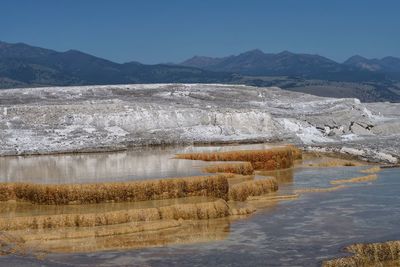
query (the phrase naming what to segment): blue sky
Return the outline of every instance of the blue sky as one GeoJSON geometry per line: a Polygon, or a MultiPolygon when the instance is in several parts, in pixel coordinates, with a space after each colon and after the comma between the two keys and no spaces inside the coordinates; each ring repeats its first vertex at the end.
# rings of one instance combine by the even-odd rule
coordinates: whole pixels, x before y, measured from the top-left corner
{"type": "Polygon", "coordinates": [[[248,1],[224,0],[125,0],[81,0],[0,0],[0,40],[8,42],[21,42],[62,51],[76,49],[118,62],[135,61],[146,63],[179,62],[194,55],[223,56],[234,54],[257,48],[267,52],[279,52],[285,50],[323,55],[341,62],[351,55],[358,54],[368,57],[382,57],[388,55],[400,57],[400,1],[394,0],[304,0],[248,1]]]}

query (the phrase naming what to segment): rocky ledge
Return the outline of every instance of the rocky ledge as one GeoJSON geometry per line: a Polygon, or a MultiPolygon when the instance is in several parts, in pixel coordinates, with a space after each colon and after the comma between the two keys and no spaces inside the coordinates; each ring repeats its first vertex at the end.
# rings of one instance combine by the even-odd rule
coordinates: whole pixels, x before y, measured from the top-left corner
{"type": "Polygon", "coordinates": [[[296,143],[312,150],[328,150],[355,155],[366,159],[396,164],[400,157],[400,104],[384,103],[362,103],[357,99],[342,99],[326,98],[282,90],[276,87],[268,88],[214,84],[137,84],[131,85],[56,87],[0,90],[0,155],[15,155],[116,150],[134,146],[170,144],[240,142],[268,142],[279,141],[296,143]]]}

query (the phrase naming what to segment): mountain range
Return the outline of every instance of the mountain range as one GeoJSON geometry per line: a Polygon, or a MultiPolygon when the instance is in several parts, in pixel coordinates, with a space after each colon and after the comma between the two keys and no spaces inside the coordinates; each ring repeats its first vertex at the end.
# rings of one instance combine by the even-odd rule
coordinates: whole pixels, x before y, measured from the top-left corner
{"type": "Polygon", "coordinates": [[[343,63],[346,65],[351,66],[366,70],[373,71],[379,71],[389,73],[399,73],[400,71],[400,59],[395,57],[388,56],[381,59],[368,59],[358,55],[351,57],[343,63]]]}
{"type": "Polygon", "coordinates": [[[164,64],[148,65],[135,62],[131,62],[120,64],[75,50],[61,52],[20,43],[13,44],[0,41],[0,88],[67,85],[115,84],[138,83],[239,83],[260,86],[279,86],[284,89],[300,91],[323,96],[350,97],[357,97],[364,101],[387,101],[400,102],[400,58],[388,57],[380,59],[369,59],[359,56],[354,56],[342,63],[337,62],[319,55],[293,53],[286,51],[279,53],[265,53],[258,49],[231,56],[216,58],[201,56],[196,56],[178,64],[164,64]]]}
{"type": "Polygon", "coordinates": [[[319,55],[305,54],[298,54],[285,51],[276,54],[270,53],[265,53],[260,50],[256,49],[233,56],[218,58],[199,56],[193,57],[179,64],[181,65],[200,68],[212,71],[236,73],[253,76],[294,76],[342,81],[347,80],[355,81],[366,80],[373,80],[398,77],[400,70],[400,59],[393,57],[386,57],[382,59],[367,59],[360,56],[354,56],[350,58],[343,63],[339,63],[325,57],[319,55]]]}
{"type": "Polygon", "coordinates": [[[65,52],[59,52],[52,50],[30,46],[22,43],[12,44],[0,42],[0,87],[4,88],[9,87],[43,86],[58,85],[79,85],[102,84],[145,83],[172,82],[230,82],[232,74],[213,72],[196,68],[177,65],[167,65],[163,64],[151,65],[147,65],[135,62],[131,62],[120,64],[100,58],[75,50],[69,50],[65,52]]]}

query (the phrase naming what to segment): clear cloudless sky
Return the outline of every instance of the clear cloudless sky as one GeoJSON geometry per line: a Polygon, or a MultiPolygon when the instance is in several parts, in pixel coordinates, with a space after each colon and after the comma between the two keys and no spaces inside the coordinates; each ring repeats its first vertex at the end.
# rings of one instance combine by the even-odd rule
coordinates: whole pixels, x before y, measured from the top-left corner
{"type": "Polygon", "coordinates": [[[226,56],[257,48],[267,52],[279,52],[284,50],[322,55],[341,62],[355,53],[370,58],[390,55],[400,57],[400,0],[241,0],[49,0],[0,0],[0,40],[11,43],[20,42],[61,51],[75,49],[118,62],[137,61],[144,63],[179,62],[195,55],[226,56]]]}

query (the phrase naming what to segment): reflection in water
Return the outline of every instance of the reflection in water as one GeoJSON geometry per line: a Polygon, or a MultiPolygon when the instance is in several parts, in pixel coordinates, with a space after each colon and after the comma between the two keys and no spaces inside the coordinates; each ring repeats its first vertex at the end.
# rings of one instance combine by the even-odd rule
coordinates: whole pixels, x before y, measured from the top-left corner
{"type": "Polygon", "coordinates": [[[86,252],[110,250],[120,250],[136,248],[162,246],[167,245],[206,242],[221,240],[225,238],[229,235],[230,227],[230,220],[226,218],[221,219],[188,221],[176,221],[148,222],[138,226],[126,225],[122,225],[103,227],[94,227],[86,229],[64,229],[60,232],[48,231],[44,233],[41,231],[34,233],[30,233],[28,237],[29,240],[25,242],[25,246],[31,248],[37,248],[42,251],[51,252],[86,252]],[[109,232],[118,233],[118,231],[125,234],[117,234],[100,236],[101,232],[109,232]],[[53,238],[57,236],[77,236],[76,238],[53,238]],[[139,229],[147,228],[147,231],[139,231],[135,232],[135,227],[139,229]],[[52,236],[53,239],[46,239],[46,236],[52,236]],[[84,232],[79,235],[79,231],[84,232]],[[123,232],[125,229],[130,231],[123,232]],[[78,236],[84,236],[83,238],[78,236]]]}
{"type": "Polygon", "coordinates": [[[86,154],[39,156],[19,157],[6,157],[0,158],[0,179],[4,182],[23,182],[46,183],[89,183],[111,181],[124,181],[138,179],[172,177],[191,176],[202,175],[201,168],[203,164],[196,162],[173,160],[173,150],[158,148],[151,149],[128,151],[113,153],[102,153],[86,154]]]}
{"type": "Polygon", "coordinates": [[[25,216],[54,215],[59,214],[70,214],[93,213],[102,213],[114,211],[120,211],[132,209],[144,209],[160,207],[183,204],[191,204],[215,201],[217,198],[201,196],[194,197],[189,197],[146,201],[128,202],[106,203],[75,205],[40,205],[23,202],[2,202],[0,206],[0,217],[3,218],[5,217],[10,218],[25,216]]]}
{"type": "MultiPolygon", "coordinates": [[[[160,247],[104,253],[56,255],[50,255],[44,263],[50,265],[54,262],[63,262],[67,259],[70,264],[83,266],[86,264],[108,266],[124,265],[145,266],[193,266],[193,263],[200,266],[319,266],[325,260],[340,256],[344,256],[341,249],[349,244],[361,242],[376,242],[390,240],[400,240],[400,232],[398,226],[400,215],[400,195],[399,170],[391,169],[382,171],[379,179],[372,183],[358,184],[330,193],[319,193],[302,195],[298,200],[278,203],[273,208],[260,211],[246,220],[239,220],[230,224],[230,234],[221,240],[204,244],[200,243],[168,245],[167,247],[160,247]]],[[[296,170],[294,184],[287,187],[299,188],[317,186],[329,186],[330,179],[341,177],[352,177],[357,175],[359,168],[341,168],[296,170]]]]}
{"type": "MultiPolygon", "coordinates": [[[[360,167],[310,168],[299,168],[269,172],[256,172],[256,176],[237,176],[229,180],[230,184],[273,176],[277,178],[280,187],[278,192],[266,196],[250,198],[248,202],[235,202],[229,203],[231,209],[247,208],[248,204],[260,208],[259,212],[243,220],[233,221],[233,217],[210,220],[168,220],[90,227],[71,227],[62,229],[22,230],[10,231],[6,237],[0,235],[0,251],[6,251],[8,247],[2,246],[1,240],[15,241],[14,252],[50,252],[38,265],[55,266],[57,262],[67,262],[72,265],[99,265],[110,266],[135,264],[139,266],[190,266],[194,262],[199,265],[220,265],[257,266],[264,265],[287,266],[316,266],[326,259],[338,256],[342,247],[346,244],[363,241],[368,238],[380,239],[400,237],[398,229],[398,219],[400,215],[399,196],[398,170],[384,170],[376,181],[353,184],[330,193],[320,193],[330,186],[330,181],[359,176],[360,167]],[[297,189],[319,188],[319,193],[295,195],[297,189]]],[[[173,154],[200,148],[168,149],[153,150],[153,156],[158,160],[140,161],[138,152],[129,151],[118,153],[76,155],[85,157],[80,160],[69,159],[63,164],[54,166],[47,160],[44,166],[53,166],[54,174],[50,175],[45,171],[41,172],[43,179],[39,175],[31,181],[64,182],[67,176],[55,178],[57,173],[63,174],[62,168],[73,162],[79,165],[71,173],[78,182],[133,179],[150,177],[179,176],[180,166],[161,161],[181,162],[194,165],[181,165],[183,171],[198,171],[201,175],[202,162],[172,160],[173,154]],[[110,159],[98,160],[99,155],[103,156],[110,155],[110,159]],[[92,171],[98,167],[100,172],[92,171]],[[102,169],[101,164],[108,165],[102,169]]],[[[115,211],[174,205],[178,201],[196,203],[210,200],[206,199],[187,198],[187,199],[138,202],[134,203],[107,203],[99,205],[70,206],[42,206],[19,203],[9,203],[0,205],[0,216],[16,217],[55,214],[68,214],[115,211]]],[[[14,158],[9,161],[1,161],[1,167],[5,166],[7,171],[0,167],[1,178],[7,177],[15,181],[29,177],[29,171],[19,171],[14,158]],[[10,174],[20,174],[19,178],[10,174]]],[[[16,256],[7,256],[0,259],[0,264],[19,265],[16,256]]],[[[34,169],[34,161],[27,163],[35,157],[28,157],[26,162],[21,164],[34,169]]],[[[33,260],[24,258],[24,263],[33,264],[33,260]]],[[[205,147],[210,150],[219,148],[205,147]]],[[[64,155],[56,157],[70,157],[64,155]]]]}
{"type": "Polygon", "coordinates": [[[219,219],[186,221],[169,220],[154,222],[144,222],[92,227],[76,228],[29,230],[23,230],[4,232],[0,234],[0,252],[2,254],[23,254],[28,253],[34,255],[40,253],[81,252],[88,252],[110,250],[120,250],[136,248],[162,246],[168,244],[183,244],[214,241],[226,238],[230,230],[230,224],[232,219],[224,218],[219,219]]]}
{"type": "MultiPolygon", "coordinates": [[[[173,213],[183,213],[174,206],[185,204],[214,203],[217,199],[208,197],[188,197],[186,198],[120,203],[110,203],[78,205],[37,205],[21,202],[7,202],[0,206],[0,214],[3,226],[9,229],[8,234],[16,240],[21,239],[25,249],[39,248],[44,251],[55,252],[77,252],[140,247],[179,243],[209,241],[225,238],[229,231],[229,221],[233,218],[199,221],[173,221],[163,220],[146,222],[132,221],[128,223],[116,223],[105,222],[114,216],[113,220],[119,221],[124,216],[132,213],[133,209],[145,211],[148,209],[166,207],[173,213]],[[70,227],[58,228],[66,222],[70,225],[70,215],[75,217],[79,215],[80,228],[70,227]],[[84,221],[92,221],[92,214],[101,221],[102,226],[88,227],[82,227],[84,221]],[[45,229],[54,227],[58,229],[45,229]]],[[[150,178],[202,174],[202,169],[210,163],[187,160],[172,159],[176,153],[181,153],[207,151],[217,152],[221,151],[270,148],[268,145],[245,145],[241,146],[169,148],[154,148],[114,153],[107,153],[0,158],[1,169],[0,174],[5,180],[14,182],[23,181],[42,183],[64,183],[112,181],[141,178],[150,178]]],[[[229,213],[235,216],[252,213],[254,208],[245,203],[231,202],[229,206],[229,213]]],[[[276,175],[281,182],[288,182],[293,180],[293,170],[267,172],[266,176],[276,175]]],[[[237,175],[229,180],[229,184],[233,185],[246,181],[250,181],[255,179],[254,175],[237,175]]],[[[276,199],[263,201],[265,207],[274,207],[277,203],[276,199]]],[[[258,182],[269,178],[257,177],[258,182]]]]}
{"type": "MultiPolygon", "coordinates": [[[[270,176],[275,177],[280,185],[293,183],[294,176],[294,172],[293,168],[291,168],[289,169],[278,170],[272,171],[258,171],[255,173],[259,176],[270,176]]],[[[256,179],[258,178],[256,175],[256,179]]]]}
{"type": "Polygon", "coordinates": [[[228,146],[198,146],[176,147],[151,147],[119,152],[105,153],[69,154],[36,156],[0,157],[0,182],[23,182],[46,183],[88,183],[112,181],[123,181],[139,179],[174,177],[193,176],[204,175],[202,168],[210,164],[199,161],[181,160],[173,159],[175,154],[182,153],[213,151],[222,151],[252,149],[263,149],[270,148],[272,145],[262,144],[254,145],[228,146]]]}

